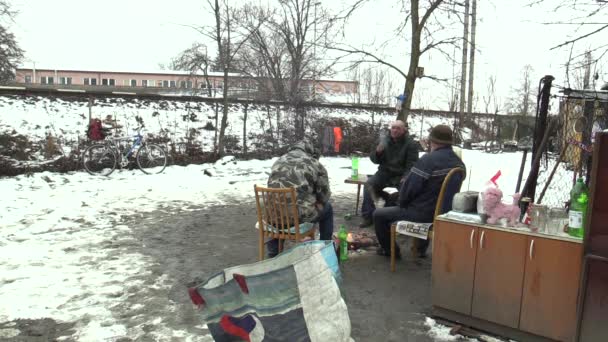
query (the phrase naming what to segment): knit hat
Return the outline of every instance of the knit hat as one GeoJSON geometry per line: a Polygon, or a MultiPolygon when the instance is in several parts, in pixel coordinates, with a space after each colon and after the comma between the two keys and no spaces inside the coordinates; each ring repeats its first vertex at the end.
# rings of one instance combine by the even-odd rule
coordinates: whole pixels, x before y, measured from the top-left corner
{"type": "Polygon", "coordinates": [[[429,138],[430,141],[439,144],[453,145],[453,135],[452,130],[449,126],[445,125],[438,125],[433,127],[430,133],[429,138]]]}

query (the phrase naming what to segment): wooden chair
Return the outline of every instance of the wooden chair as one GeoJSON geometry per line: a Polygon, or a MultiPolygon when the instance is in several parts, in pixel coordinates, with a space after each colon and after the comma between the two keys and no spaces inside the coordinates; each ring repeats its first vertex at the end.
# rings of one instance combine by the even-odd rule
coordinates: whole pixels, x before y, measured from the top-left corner
{"type": "MultiPolygon", "coordinates": [[[[314,240],[315,229],[315,225],[309,222],[303,223],[299,223],[296,193],[295,188],[267,188],[254,185],[258,218],[259,240],[259,261],[264,259],[264,244],[265,239],[293,240],[299,243],[303,237],[312,237],[314,240]]],[[[279,243],[279,254],[282,248],[282,243],[279,243]]]]}
{"type": "MultiPolygon", "coordinates": [[[[454,195],[459,192],[466,175],[465,169],[457,167],[450,170],[443,181],[435,208],[433,219],[434,219],[438,216],[451,210],[454,195]]],[[[397,224],[393,223],[391,226],[390,237],[390,254],[391,263],[390,267],[392,272],[395,272],[396,247],[397,224]]],[[[429,229],[428,238],[432,244],[433,232],[429,229]]]]}

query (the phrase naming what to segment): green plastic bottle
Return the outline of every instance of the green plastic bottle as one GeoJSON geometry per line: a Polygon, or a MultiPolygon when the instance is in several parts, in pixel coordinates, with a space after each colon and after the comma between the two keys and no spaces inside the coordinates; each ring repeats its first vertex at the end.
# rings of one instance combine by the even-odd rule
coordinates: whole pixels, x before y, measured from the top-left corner
{"type": "Polygon", "coordinates": [[[339,243],[339,257],[340,261],[344,261],[348,260],[348,244],[347,240],[348,234],[347,232],[344,224],[340,224],[340,229],[338,233],[339,243]]]}
{"type": "Polygon", "coordinates": [[[351,159],[351,179],[355,179],[354,180],[358,179],[359,157],[358,159],[358,156],[354,155],[351,159]]]}
{"type": "Polygon", "coordinates": [[[578,238],[582,238],[584,234],[584,228],[586,221],[586,215],[588,203],[588,196],[586,192],[582,192],[575,201],[571,202],[570,206],[569,215],[569,226],[568,231],[569,235],[578,238]]]}
{"type": "Polygon", "coordinates": [[[588,190],[585,183],[584,184],[584,179],[580,176],[575,183],[575,184],[571,190],[570,195],[570,203],[574,203],[583,192],[589,193],[588,192],[588,190]]]}

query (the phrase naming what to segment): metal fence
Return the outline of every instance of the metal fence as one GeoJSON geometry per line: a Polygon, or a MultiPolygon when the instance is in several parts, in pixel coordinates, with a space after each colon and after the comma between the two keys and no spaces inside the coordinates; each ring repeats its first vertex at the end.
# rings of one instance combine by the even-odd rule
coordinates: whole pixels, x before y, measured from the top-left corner
{"type": "Polygon", "coordinates": [[[570,191],[578,177],[582,177],[588,185],[591,165],[593,139],[596,132],[607,128],[608,110],[608,94],[599,93],[595,91],[579,91],[563,97],[560,102],[560,109],[559,114],[556,118],[558,122],[556,132],[551,138],[541,162],[541,166],[538,179],[535,198],[539,198],[546,187],[546,190],[542,199],[543,204],[556,207],[564,207],[570,200],[570,191]]]}

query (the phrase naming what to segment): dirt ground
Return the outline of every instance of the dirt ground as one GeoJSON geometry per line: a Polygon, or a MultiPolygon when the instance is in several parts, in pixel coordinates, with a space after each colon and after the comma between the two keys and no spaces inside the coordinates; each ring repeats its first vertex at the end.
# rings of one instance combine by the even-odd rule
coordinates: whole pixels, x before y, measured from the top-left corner
{"type": "MultiPolygon", "coordinates": [[[[189,299],[186,289],[226,267],[257,261],[257,231],[253,229],[256,218],[255,203],[248,203],[202,208],[189,208],[185,211],[163,210],[125,218],[127,225],[132,228],[136,243],[124,247],[147,256],[154,260],[154,268],[142,277],[150,282],[163,274],[172,285],[169,289],[141,289],[128,296],[125,302],[112,308],[116,320],[128,327],[145,323],[144,331],[149,331],[151,335],[143,335],[138,341],[157,341],[153,318],[162,317],[173,328],[183,330],[192,335],[204,335],[208,332],[201,328],[201,322],[189,299]],[[176,304],[176,314],[167,314],[159,303],[169,300],[176,304]],[[139,304],[137,310],[129,309],[139,304]]],[[[352,338],[356,341],[434,341],[427,334],[428,328],[424,327],[425,316],[430,312],[430,258],[417,260],[406,257],[398,262],[397,272],[391,273],[389,269],[389,258],[375,255],[373,251],[351,255],[351,259],[342,265],[344,294],[352,325],[352,338]]],[[[60,337],[65,341],[71,341],[72,327],[76,322],[63,322],[59,324],[50,319],[40,319],[0,323],[0,330],[9,328],[21,330],[19,336],[6,339],[0,333],[0,341],[53,341],[60,337]]],[[[334,200],[336,232],[342,222],[353,231],[357,231],[360,218],[355,217],[345,222],[344,214],[353,212],[354,200],[342,198],[334,200]]],[[[170,341],[181,341],[177,338],[166,337],[170,341]]],[[[123,337],[120,342],[132,341],[123,337]]],[[[129,294],[132,289],[124,289],[129,294]]]]}

